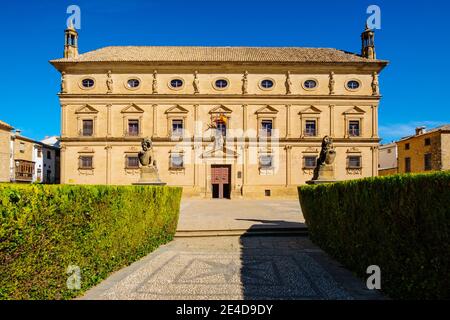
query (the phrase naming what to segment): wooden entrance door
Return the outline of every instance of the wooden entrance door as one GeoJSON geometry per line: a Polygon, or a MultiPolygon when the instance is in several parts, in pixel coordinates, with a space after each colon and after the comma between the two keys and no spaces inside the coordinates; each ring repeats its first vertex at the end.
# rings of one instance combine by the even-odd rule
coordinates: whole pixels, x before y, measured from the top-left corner
{"type": "Polygon", "coordinates": [[[230,198],[230,175],[231,171],[230,169],[230,165],[211,165],[211,179],[213,195],[213,198],[217,198],[221,199],[226,198],[230,198]]]}

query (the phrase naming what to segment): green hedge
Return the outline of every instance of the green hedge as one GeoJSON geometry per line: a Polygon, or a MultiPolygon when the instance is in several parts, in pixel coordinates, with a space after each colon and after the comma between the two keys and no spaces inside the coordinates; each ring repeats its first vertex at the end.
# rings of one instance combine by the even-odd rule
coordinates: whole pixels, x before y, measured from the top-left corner
{"type": "Polygon", "coordinates": [[[182,188],[141,186],[68,186],[46,185],[23,185],[1,184],[0,192],[0,299],[69,299],[79,295],[108,276],[112,272],[121,268],[142,257],[173,238],[177,225],[182,188]],[[81,273],[81,290],[68,290],[66,283],[69,276],[66,272],[69,265],[79,266],[81,273]]]}
{"type": "Polygon", "coordinates": [[[397,175],[343,182],[325,185],[299,187],[300,202],[312,240],[337,260],[361,277],[367,278],[366,269],[369,265],[378,265],[381,269],[381,289],[390,297],[400,299],[450,299],[450,171],[441,173],[397,175]]]}

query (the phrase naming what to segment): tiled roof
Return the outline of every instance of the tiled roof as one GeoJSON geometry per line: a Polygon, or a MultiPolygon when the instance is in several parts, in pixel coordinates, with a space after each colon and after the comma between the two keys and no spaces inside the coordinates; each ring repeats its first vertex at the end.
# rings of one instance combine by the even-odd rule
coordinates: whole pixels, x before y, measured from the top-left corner
{"type": "Polygon", "coordinates": [[[398,141],[408,140],[408,139],[416,137],[439,131],[450,131],[450,124],[446,124],[438,127],[427,130],[425,130],[422,134],[418,135],[411,135],[400,138],[398,141]]]}
{"type": "Polygon", "coordinates": [[[356,54],[330,48],[312,48],[290,47],[222,47],[166,46],[109,46],[81,54],[76,58],[65,58],[53,60],[51,62],[148,62],[314,62],[318,63],[337,62],[349,63],[368,62],[383,62],[380,60],[373,60],[362,57],[356,54]]]}
{"type": "Polygon", "coordinates": [[[0,126],[5,127],[9,129],[13,129],[14,128],[10,125],[0,120],[0,126]]]}

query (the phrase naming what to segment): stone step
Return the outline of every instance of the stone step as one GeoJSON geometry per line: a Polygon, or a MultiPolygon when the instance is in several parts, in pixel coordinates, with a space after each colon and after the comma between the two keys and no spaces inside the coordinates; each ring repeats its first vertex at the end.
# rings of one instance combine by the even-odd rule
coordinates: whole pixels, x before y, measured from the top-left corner
{"type": "Polygon", "coordinates": [[[298,228],[262,228],[242,229],[220,230],[177,230],[174,238],[199,237],[206,237],[229,236],[308,236],[308,231],[306,227],[302,227],[298,228]]]}

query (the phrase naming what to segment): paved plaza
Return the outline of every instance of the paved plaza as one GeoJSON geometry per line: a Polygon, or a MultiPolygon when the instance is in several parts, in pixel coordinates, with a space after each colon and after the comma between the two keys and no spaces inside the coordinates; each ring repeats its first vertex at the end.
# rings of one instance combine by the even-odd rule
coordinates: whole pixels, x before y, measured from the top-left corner
{"type": "MultiPolygon", "coordinates": [[[[363,281],[354,277],[350,272],[331,259],[305,236],[243,236],[189,237],[178,238],[131,265],[115,273],[96,287],[87,292],[81,299],[190,299],[194,300],[211,299],[382,299],[378,293],[366,289],[363,281]]],[[[293,202],[283,201],[228,201],[228,210],[223,210],[223,202],[183,200],[179,228],[195,228],[194,220],[198,222],[198,227],[215,229],[234,228],[251,228],[255,225],[272,224],[276,227],[282,224],[302,224],[300,207],[293,202]],[[212,220],[215,213],[216,223],[212,220]]]]}

